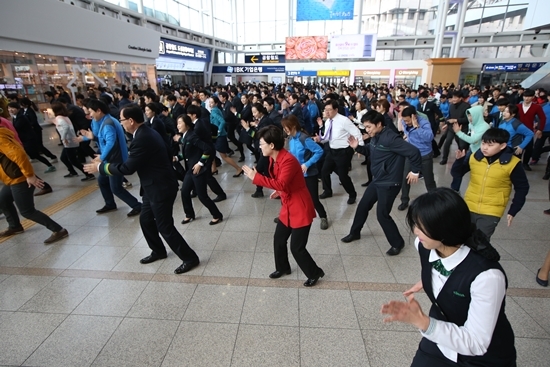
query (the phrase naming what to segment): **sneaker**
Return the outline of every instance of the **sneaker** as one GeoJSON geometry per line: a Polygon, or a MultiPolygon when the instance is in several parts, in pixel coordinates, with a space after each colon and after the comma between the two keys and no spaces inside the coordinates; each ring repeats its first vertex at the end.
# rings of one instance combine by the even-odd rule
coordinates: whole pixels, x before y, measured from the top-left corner
{"type": "Polygon", "coordinates": [[[94,180],[96,177],[92,174],[87,174],[89,175],[85,175],[87,176],[81,179],[82,182],[94,180]]]}
{"type": "Polygon", "coordinates": [[[46,169],[45,173],[55,172],[56,171],[56,167],[54,166],[50,166],[46,169]]]}
{"type": "Polygon", "coordinates": [[[0,237],[6,237],[22,233],[24,232],[24,228],[21,226],[20,226],[16,228],[9,228],[1,232],[0,233],[0,237]]]}
{"type": "Polygon", "coordinates": [[[68,231],[64,228],[57,232],[53,232],[49,238],[44,241],[45,244],[50,244],[62,239],[68,236],[68,231]]]}
{"type": "Polygon", "coordinates": [[[128,182],[123,182],[122,185],[124,188],[128,188],[132,187],[132,183],[128,182]]]}
{"type": "Polygon", "coordinates": [[[321,218],[320,229],[322,230],[324,230],[328,229],[328,219],[326,218],[321,218]]]}
{"type": "Polygon", "coordinates": [[[62,176],[65,178],[69,178],[78,176],[78,174],[76,173],[69,173],[69,174],[62,176]]]}

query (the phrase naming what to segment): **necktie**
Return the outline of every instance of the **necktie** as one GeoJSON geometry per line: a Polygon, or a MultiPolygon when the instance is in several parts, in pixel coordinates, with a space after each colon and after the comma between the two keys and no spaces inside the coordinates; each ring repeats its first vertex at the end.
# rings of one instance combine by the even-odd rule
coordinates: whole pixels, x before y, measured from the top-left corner
{"type": "Polygon", "coordinates": [[[328,131],[325,131],[325,133],[322,137],[323,140],[327,140],[329,141],[331,140],[331,136],[333,120],[331,119],[329,119],[329,126],[328,131]]]}
{"type": "Polygon", "coordinates": [[[445,268],[440,259],[436,260],[438,261],[431,262],[432,267],[442,275],[448,277],[450,276],[453,271],[454,270],[450,270],[450,271],[445,268]]]}

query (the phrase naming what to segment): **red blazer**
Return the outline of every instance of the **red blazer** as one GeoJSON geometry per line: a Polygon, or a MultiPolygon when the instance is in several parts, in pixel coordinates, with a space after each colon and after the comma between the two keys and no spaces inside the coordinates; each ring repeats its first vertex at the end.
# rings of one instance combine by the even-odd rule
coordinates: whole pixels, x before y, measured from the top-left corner
{"type": "Polygon", "coordinates": [[[293,228],[298,228],[307,226],[311,224],[316,215],[312,199],[306,185],[303,173],[300,165],[297,159],[285,149],[280,149],[276,162],[270,158],[269,170],[271,178],[262,175],[257,173],[253,181],[254,185],[266,187],[277,190],[281,198],[282,204],[279,216],[279,220],[288,227],[293,228]]]}
{"type": "Polygon", "coordinates": [[[535,130],[534,128],[535,116],[538,116],[539,120],[537,130],[543,131],[546,121],[546,116],[542,108],[539,104],[534,103],[533,102],[525,114],[523,108],[523,104],[521,103],[517,105],[518,109],[518,119],[531,130],[535,130]]]}

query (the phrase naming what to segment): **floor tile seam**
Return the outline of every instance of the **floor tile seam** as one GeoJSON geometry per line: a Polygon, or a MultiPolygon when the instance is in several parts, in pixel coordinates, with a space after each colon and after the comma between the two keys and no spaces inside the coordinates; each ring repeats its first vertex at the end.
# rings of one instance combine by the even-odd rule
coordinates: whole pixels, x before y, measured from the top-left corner
{"type": "Polygon", "coordinates": [[[231,364],[232,365],[233,363],[233,357],[234,357],[237,344],[238,337],[241,325],[243,324],[242,321],[244,311],[244,307],[246,300],[246,299],[248,292],[248,286],[246,286],[244,295],[242,303],[241,311],[239,317],[239,321],[237,325],[236,335],[232,351],[231,360],[230,358],[231,364]]]}
{"type": "MultiPolygon", "coordinates": [[[[118,329],[119,329],[125,318],[120,316],[114,316],[102,315],[106,317],[110,317],[119,318],[120,320],[117,325],[109,336],[105,342],[101,347],[97,354],[88,366],[93,366],[95,362],[113,337],[118,329]]],[[[71,315],[80,316],[100,316],[98,315],[84,315],[76,314],[72,313],[71,315]]]]}
{"type": "MultiPolygon", "coordinates": [[[[539,323],[537,318],[533,317],[520,303],[521,302],[517,302],[515,298],[523,298],[521,297],[517,297],[511,296],[512,299],[525,314],[527,314],[529,318],[530,318],[543,330],[544,330],[550,340],[550,328],[547,329],[547,328],[539,323]]],[[[525,298],[527,297],[522,297],[525,298]]],[[[531,298],[533,297],[528,297],[531,298]]]]}

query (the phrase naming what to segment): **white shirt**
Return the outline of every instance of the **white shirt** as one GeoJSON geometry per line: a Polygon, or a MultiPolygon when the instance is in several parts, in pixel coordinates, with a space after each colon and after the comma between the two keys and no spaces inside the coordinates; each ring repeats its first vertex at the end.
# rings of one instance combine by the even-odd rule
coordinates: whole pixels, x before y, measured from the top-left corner
{"type": "Polygon", "coordinates": [[[348,139],[350,135],[355,137],[358,141],[360,145],[364,145],[361,132],[351,120],[340,114],[337,114],[334,118],[325,120],[326,127],[324,133],[324,140],[320,141],[324,143],[328,142],[331,149],[340,149],[349,147],[348,139]]]}
{"type": "MultiPolygon", "coordinates": [[[[471,301],[466,322],[463,327],[452,323],[430,318],[430,324],[427,330],[420,333],[429,340],[436,343],[441,352],[449,359],[457,363],[457,354],[469,356],[480,356],[485,354],[490,344],[505,293],[505,278],[504,273],[497,269],[490,269],[479,274],[476,279],[472,282],[470,290],[471,296],[471,301]]],[[[442,259],[435,250],[430,250],[429,262],[440,260],[447,270],[451,270],[457,267],[466,257],[470,251],[469,247],[462,245],[454,254],[442,259]]],[[[432,288],[436,299],[448,278],[432,268],[432,288]]],[[[415,238],[415,246],[418,251],[419,239],[415,238]]]]}
{"type": "Polygon", "coordinates": [[[532,104],[532,103],[528,105],[527,105],[524,103],[522,103],[522,108],[524,113],[527,113],[532,104]]]}

